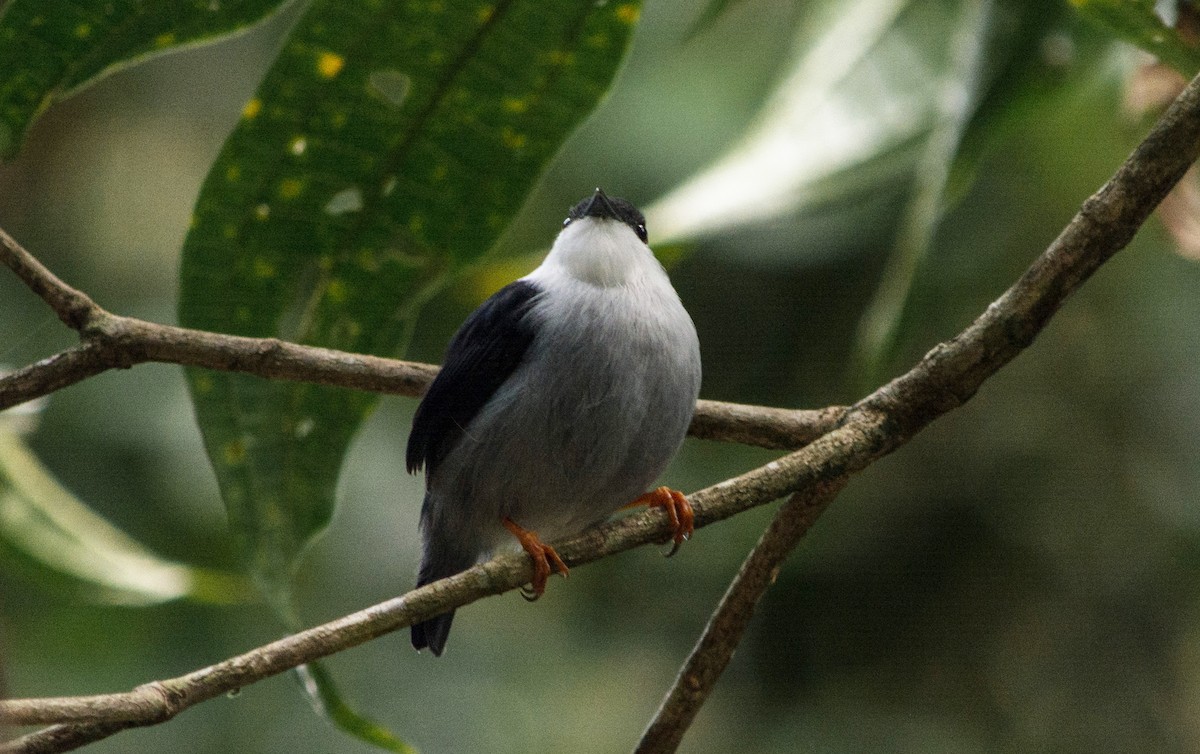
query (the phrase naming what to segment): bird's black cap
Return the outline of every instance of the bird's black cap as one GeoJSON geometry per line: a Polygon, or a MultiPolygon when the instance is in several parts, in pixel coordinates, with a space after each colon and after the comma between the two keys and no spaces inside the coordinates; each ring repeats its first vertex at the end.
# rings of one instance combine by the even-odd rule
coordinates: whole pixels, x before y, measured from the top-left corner
{"type": "Polygon", "coordinates": [[[613,219],[624,223],[632,229],[644,243],[648,240],[644,216],[633,204],[621,198],[607,196],[599,187],[594,193],[577,203],[570,211],[563,225],[565,227],[575,220],[587,217],[613,219]]]}

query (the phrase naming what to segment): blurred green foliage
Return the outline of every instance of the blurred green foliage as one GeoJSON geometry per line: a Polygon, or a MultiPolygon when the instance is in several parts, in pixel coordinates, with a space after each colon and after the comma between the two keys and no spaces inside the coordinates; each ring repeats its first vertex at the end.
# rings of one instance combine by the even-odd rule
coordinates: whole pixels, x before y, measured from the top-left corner
{"type": "MultiPolygon", "coordinates": [[[[1194,713],[1200,682],[1197,570],[1200,564],[1199,470],[1191,459],[1200,421],[1194,317],[1198,272],[1152,223],[1065,308],[1036,344],[960,410],[857,479],[824,517],[766,598],[744,646],[684,743],[684,751],[1190,751],[1200,746],[1194,713]]],[[[793,171],[783,196],[764,194],[759,215],[678,233],[673,277],[701,332],[707,398],[811,406],[850,401],[862,394],[856,333],[881,285],[905,290],[876,366],[883,376],[903,370],[937,341],[957,332],[1022,271],[1135,144],[1140,126],[1120,113],[1121,88],[1140,59],[1065,3],[916,0],[664,2],[647,3],[625,68],[610,96],[566,143],[479,275],[427,301],[408,355],[437,362],[448,336],[494,280],[551,239],[566,208],[596,184],[651,208],[741,155],[773,123],[791,124],[803,150],[826,158],[819,171],[793,171]],[[889,260],[920,192],[937,199],[903,280],[889,260]],[[976,73],[956,67],[970,45],[979,53],[976,73]],[[779,119],[792,88],[800,105],[779,119]],[[853,123],[904,126],[862,132],[853,123]]],[[[459,615],[462,642],[438,662],[411,654],[403,637],[376,641],[330,660],[349,696],[368,701],[371,715],[425,751],[623,750],[634,742],[730,577],[771,513],[762,509],[703,531],[671,562],[645,550],[584,568],[532,608],[517,599],[484,600],[459,615]]],[[[291,8],[245,36],[134,67],[45,112],[15,162],[0,167],[0,223],[71,282],[120,312],[168,322],[174,309],[177,257],[202,182],[302,9],[291,8]]],[[[163,559],[226,568],[237,562],[178,369],[145,367],[88,381],[53,397],[29,443],[62,484],[163,559]]],[[[207,664],[274,637],[277,624],[264,609],[174,602],[138,609],[85,602],[7,569],[0,577],[8,692],[24,696],[112,691],[207,664]]],[[[400,458],[414,401],[394,398],[364,424],[337,485],[338,512],[299,570],[296,593],[306,623],[333,617],[408,589],[415,564],[421,480],[404,475],[400,458]]],[[[325,727],[282,679],[201,706],[162,727],[124,733],[94,751],[346,751],[354,745],[325,727]]],[[[0,362],[27,363],[70,341],[37,298],[0,275],[0,362]]],[[[694,490],[772,458],[766,451],[689,441],[666,482],[694,490]]],[[[736,205],[745,184],[707,195],[719,211],[736,205]]]]}
{"type": "Polygon", "coordinates": [[[1142,48],[1186,76],[1194,76],[1200,69],[1200,18],[1193,0],[1070,0],[1080,13],[1102,24],[1127,41],[1142,48]]]}

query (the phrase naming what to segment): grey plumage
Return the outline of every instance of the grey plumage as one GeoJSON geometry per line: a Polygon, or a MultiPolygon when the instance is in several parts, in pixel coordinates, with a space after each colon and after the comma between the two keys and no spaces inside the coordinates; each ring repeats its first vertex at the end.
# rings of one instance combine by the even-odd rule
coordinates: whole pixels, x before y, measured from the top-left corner
{"type": "MultiPolygon", "coordinates": [[[[429,466],[421,518],[424,552],[417,585],[458,573],[515,540],[500,522],[506,517],[548,541],[575,533],[598,522],[645,492],[678,450],[692,416],[700,385],[700,354],[695,329],[665,273],[646,245],[642,216],[631,205],[598,192],[576,206],[542,266],[477,310],[452,342],[445,366],[420,406],[409,445],[409,467],[429,466]]],[[[413,627],[413,644],[441,654],[453,612],[413,627]]]]}

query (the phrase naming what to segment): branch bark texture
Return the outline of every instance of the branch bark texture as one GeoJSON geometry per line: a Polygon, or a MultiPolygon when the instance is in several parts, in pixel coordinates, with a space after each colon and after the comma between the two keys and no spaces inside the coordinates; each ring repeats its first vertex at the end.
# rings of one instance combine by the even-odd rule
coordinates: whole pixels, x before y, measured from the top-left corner
{"type": "MultiPolygon", "coordinates": [[[[1193,80],[1134,153],[1015,284],[959,335],[935,347],[913,368],[849,408],[790,415],[784,425],[800,423],[802,428],[779,426],[778,418],[763,420],[792,440],[824,421],[833,426],[808,445],[766,465],[691,495],[699,528],[786,495],[798,493],[779,513],[730,589],[676,684],[644,738],[641,751],[672,751],[726,663],[771,575],[850,476],[898,447],[935,419],[967,401],[987,379],[1028,346],[1066,299],[1097,268],[1123,247],[1200,152],[1200,83],[1193,80]]],[[[129,692],[89,697],[0,701],[0,724],[58,724],[0,747],[3,752],[65,751],[128,727],[158,723],[195,704],[481,598],[517,588],[531,577],[529,559],[516,553],[497,558],[448,579],[177,678],[153,682],[129,692]]],[[[17,379],[0,379],[0,393],[35,398],[47,371],[70,385],[82,363],[97,371],[149,360],[245,371],[285,379],[308,379],[314,372],[349,387],[374,390],[367,378],[350,376],[363,364],[394,369],[390,392],[418,392],[432,374],[430,367],[310,349],[274,341],[257,341],[154,325],[109,314],[43,269],[6,235],[0,235],[3,260],[70,325],[81,332],[81,346],[59,355],[69,365],[40,367],[58,356],[23,370],[36,387],[17,379]],[[115,349],[124,355],[113,364],[88,351],[115,349]]],[[[556,546],[569,565],[576,566],[663,538],[669,529],[665,512],[653,510],[595,527],[556,546]]],[[[754,438],[771,434],[742,429],[754,438]]],[[[787,446],[778,436],[769,447],[787,446]]]]}

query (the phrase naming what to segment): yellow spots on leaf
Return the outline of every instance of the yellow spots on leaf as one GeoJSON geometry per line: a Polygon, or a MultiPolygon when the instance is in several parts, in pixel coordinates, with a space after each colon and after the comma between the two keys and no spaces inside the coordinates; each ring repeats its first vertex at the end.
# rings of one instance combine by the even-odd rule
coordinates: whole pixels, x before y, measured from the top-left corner
{"type": "Polygon", "coordinates": [[[330,117],[330,124],[335,128],[341,128],[345,126],[348,121],[348,114],[344,111],[339,110],[333,113],[330,117]]]}
{"type": "Polygon", "coordinates": [[[444,3],[440,0],[431,0],[427,5],[426,9],[429,13],[434,14],[442,13],[444,10],[444,3]]]}
{"type": "MultiPolygon", "coordinates": [[[[270,531],[282,529],[285,525],[286,518],[278,499],[274,497],[259,497],[261,515],[263,519],[265,528],[270,531]]],[[[261,556],[265,566],[259,566],[258,573],[269,572],[269,566],[265,564],[269,560],[261,555],[262,548],[256,554],[256,558],[261,556]]]]}
{"type": "Polygon", "coordinates": [[[326,51],[320,54],[317,59],[316,67],[318,72],[323,78],[332,79],[340,73],[345,64],[345,58],[335,53],[326,51]]]}
{"type": "Polygon", "coordinates": [[[231,223],[224,226],[222,232],[223,237],[230,240],[238,238],[238,229],[237,225],[231,223]]]}
{"type": "Polygon", "coordinates": [[[270,216],[271,209],[269,204],[265,203],[260,203],[255,210],[255,217],[260,221],[266,221],[270,216]]]}
{"type": "Polygon", "coordinates": [[[477,21],[481,24],[485,24],[489,22],[495,13],[495,7],[489,4],[487,5],[481,5],[476,12],[477,21]]]}
{"type": "Polygon", "coordinates": [[[440,163],[432,169],[430,176],[431,180],[436,181],[444,181],[448,174],[448,166],[444,163],[440,163]]]}
{"type": "Polygon", "coordinates": [[[385,180],[381,187],[381,192],[382,196],[387,197],[393,193],[397,185],[397,179],[395,175],[392,175],[385,179],[385,180]]]}
{"type": "Polygon", "coordinates": [[[356,255],[356,261],[359,267],[366,272],[371,273],[377,273],[380,268],[380,264],[374,253],[371,249],[361,249],[356,255]]]}
{"type": "Polygon", "coordinates": [[[245,460],[246,454],[246,444],[241,440],[234,440],[225,444],[222,448],[222,457],[226,464],[231,465],[239,465],[245,460]]]}
{"type": "Polygon", "coordinates": [[[339,304],[344,303],[348,295],[348,287],[344,281],[340,280],[331,280],[326,287],[325,296],[332,303],[339,304]]]}
{"type": "Polygon", "coordinates": [[[243,119],[251,120],[257,117],[262,108],[262,101],[257,98],[252,98],[243,106],[242,115],[243,119]]]}
{"type": "Polygon", "coordinates": [[[435,65],[439,65],[445,62],[446,57],[444,51],[440,50],[432,50],[428,56],[428,63],[435,65]]]}
{"type": "Polygon", "coordinates": [[[414,234],[418,234],[422,232],[424,225],[424,218],[422,215],[414,213],[409,219],[407,224],[410,231],[414,234]]]}
{"type": "Polygon", "coordinates": [[[299,196],[303,192],[304,185],[302,180],[294,178],[281,180],[278,190],[279,196],[284,199],[293,199],[299,196]]]}
{"type": "Polygon", "coordinates": [[[251,311],[248,306],[242,305],[235,308],[235,318],[242,322],[250,322],[252,315],[251,311]]]}
{"type": "Polygon", "coordinates": [[[332,256],[328,255],[323,255],[318,258],[318,266],[323,272],[327,272],[331,271],[334,265],[334,260],[332,256]]]}
{"type": "Polygon", "coordinates": [[[296,423],[294,429],[294,436],[298,439],[302,440],[308,437],[315,428],[316,424],[315,420],[310,417],[305,417],[296,423]]]}
{"type": "Polygon", "coordinates": [[[81,39],[85,39],[91,36],[93,30],[91,25],[87,23],[81,23],[76,25],[73,31],[74,36],[81,39]]]}
{"type": "Polygon", "coordinates": [[[158,48],[165,48],[175,43],[176,39],[176,35],[172,32],[167,32],[157,36],[154,40],[154,46],[158,48]]]}
{"type": "Polygon", "coordinates": [[[610,41],[608,35],[601,33],[596,33],[589,36],[586,43],[593,49],[602,49],[607,47],[610,41]]]}
{"type": "Polygon", "coordinates": [[[198,374],[191,379],[192,387],[194,392],[201,395],[209,393],[213,390],[214,384],[212,378],[206,374],[198,374]]]}
{"type": "Polygon", "coordinates": [[[622,3],[615,8],[615,14],[617,19],[621,22],[630,25],[636,24],[640,17],[640,9],[637,5],[630,3],[622,3]]]}
{"type": "Polygon", "coordinates": [[[274,263],[266,259],[260,257],[253,260],[253,273],[255,277],[262,279],[268,279],[273,277],[277,274],[277,269],[274,263]]]}
{"type": "Polygon", "coordinates": [[[295,156],[300,156],[304,154],[307,148],[307,141],[305,137],[301,136],[295,136],[290,141],[288,145],[288,151],[295,156]]]}
{"type": "Polygon", "coordinates": [[[564,66],[573,64],[575,60],[574,52],[559,50],[554,50],[545,53],[545,58],[548,63],[558,66],[564,66]]]}
{"type": "Polygon", "coordinates": [[[505,147],[514,150],[519,150],[526,146],[528,140],[526,135],[515,131],[509,127],[505,127],[501,133],[501,140],[505,147]]]}
{"type": "Polygon", "coordinates": [[[231,182],[235,182],[239,180],[241,176],[240,166],[236,164],[231,164],[226,168],[225,175],[227,181],[231,182]]]}
{"type": "Polygon", "coordinates": [[[517,114],[523,113],[528,109],[529,103],[528,99],[511,97],[505,97],[502,102],[502,106],[505,111],[510,113],[517,114]]]}

